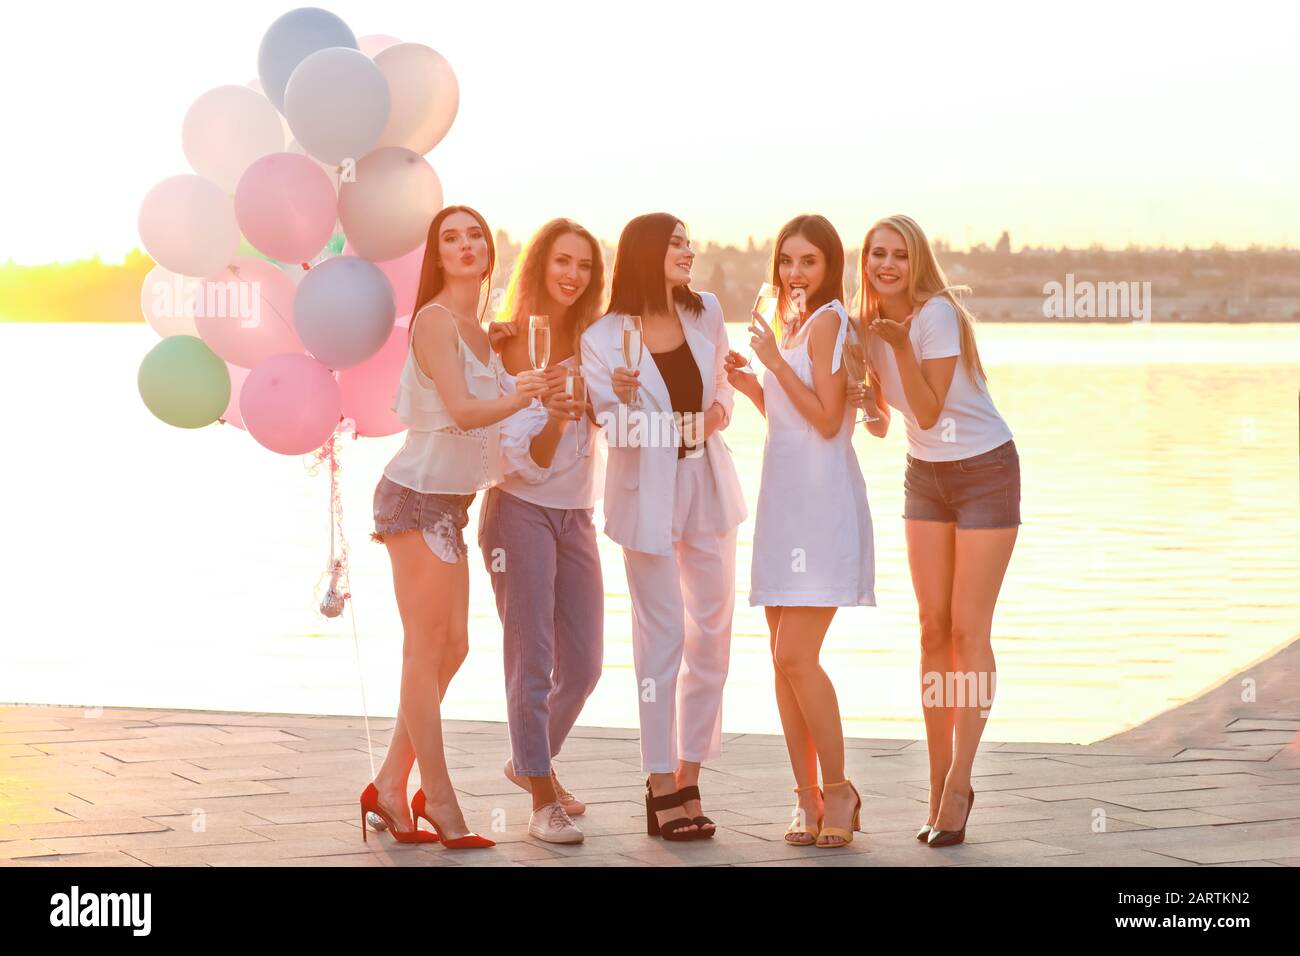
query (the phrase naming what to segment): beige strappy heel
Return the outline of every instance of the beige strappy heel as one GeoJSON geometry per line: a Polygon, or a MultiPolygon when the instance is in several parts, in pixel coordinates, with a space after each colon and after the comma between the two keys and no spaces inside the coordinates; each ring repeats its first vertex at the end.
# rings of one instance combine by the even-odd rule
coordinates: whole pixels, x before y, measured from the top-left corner
{"type": "MultiPolygon", "coordinates": [[[[795,818],[785,832],[784,839],[787,844],[798,846],[810,846],[816,844],[820,832],[823,818],[819,815],[816,828],[809,828],[805,823],[806,815],[796,809],[795,818]]],[[[797,786],[792,790],[796,795],[813,790],[821,791],[816,783],[802,787],[797,786]]]]}
{"type": "Polygon", "coordinates": [[[860,820],[861,798],[850,780],[847,778],[841,781],[824,784],[824,790],[846,786],[852,789],[857,799],[852,815],[850,829],[835,827],[822,827],[816,841],[816,846],[823,848],[835,848],[849,845],[853,840],[853,831],[860,831],[860,820]],[[822,842],[828,837],[839,837],[842,842],[822,842]]]}

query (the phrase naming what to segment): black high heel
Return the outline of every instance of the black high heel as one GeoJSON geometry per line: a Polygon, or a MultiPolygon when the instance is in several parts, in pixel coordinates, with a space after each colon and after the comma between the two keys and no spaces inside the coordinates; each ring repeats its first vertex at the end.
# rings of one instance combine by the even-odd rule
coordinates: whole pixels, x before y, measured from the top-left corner
{"type": "Polygon", "coordinates": [[[675,818],[663,824],[659,823],[656,811],[681,807],[682,801],[680,791],[656,797],[651,790],[649,779],[647,780],[645,801],[647,820],[647,836],[661,836],[664,840],[682,842],[697,839],[698,831],[686,829],[695,826],[694,821],[684,816],[675,818]]]}
{"type": "Polygon", "coordinates": [[[957,831],[949,831],[932,828],[927,842],[929,847],[943,847],[963,843],[965,839],[966,827],[973,804],[975,792],[972,787],[970,792],[966,814],[961,829],[957,831]]]}
{"type": "MultiPolygon", "coordinates": [[[[716,830],[716,824],[708,816],[695,816],[691,821],[698,827],[697,838],[705,839],[714,837],[716,830]]],[[[698,786],[690,785],[677,791],[676,797],[684,804],[688,800],[702,801],[698,786]]]]}

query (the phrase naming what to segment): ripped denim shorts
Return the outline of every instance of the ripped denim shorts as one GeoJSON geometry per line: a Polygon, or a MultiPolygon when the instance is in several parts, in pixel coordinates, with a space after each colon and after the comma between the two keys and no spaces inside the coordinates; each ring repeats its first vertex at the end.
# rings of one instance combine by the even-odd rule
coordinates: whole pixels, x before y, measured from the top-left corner
{"type": "Polygon", "coordinates": [[[468,523],[468,509],[476,495],[421,493],[396,483],[385,476],[379,480],[374,497],[375,530],[370,537],[374,541],[382,542],[387,535],[420,529],[431,551],[444,562],[454,564],[465,559],[468,551],[463,532],[468,523]]]}

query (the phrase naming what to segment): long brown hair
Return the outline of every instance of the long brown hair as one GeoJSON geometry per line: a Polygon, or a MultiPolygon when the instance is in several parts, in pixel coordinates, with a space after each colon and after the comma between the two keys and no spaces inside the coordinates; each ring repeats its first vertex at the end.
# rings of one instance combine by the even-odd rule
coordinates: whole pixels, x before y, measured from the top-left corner
{"type": "MultiPolygon", "coordinates": [[[[447,217],[458,212],[467,213],[478,222],[483,231],[488,249],[488,265],[481,277],[481,288],[485,293],[489,288],[496,261],[495,244],[490,230],[483,216],[473,208],[463,205],[446,206],[435,215],[428,230],[417,293],[411,319],[445,287],[445,277],[441,262],[439,234],[441,226],[447,217]]],[[[486,300],[478,316],[481,322],[487,306],[486,300]]]]}
{"type": "Polygon", "coordinates": [[[879,316],[878,296],[870,283],[867,272],[868,261],[873,233],[882,228],[889,228],[902,236],[908,254],[908,296],[914,307],[919,308],[934,297],[943,297],[953,306],[959,321],[961,361],[972,381],[978,386],[987,379],[979,356],[974,333],[974,316],[963,304],[957,294],[971,292],[968,286],[950,284],[938,262],[930,242],[921,228],[913,219],[904,215],[893,215],[881,219],[871,226],[863,240],[859,263],[859,288],[853,310],[862,329],[868,328],[871,320],[879,316]]]}
{"type": "MultiPolygon", "coordinates": [[[[801,236],[818,249],[826,259],[826,273],[820,286],[812,292],[805,304],[809,315],[836,298],[842,302],[844,298],[845,255],[842,241],[834,227],[825,217],[815,214],[806,214],[794,217],[782,227],[774,244],[771,262],[771,284],[779,290],[780,304],[786,307],[790,306],[788,290],[783,289],[779,276],[779,266],[782,246],[785,240],[793,236],[801,236]]],[[[784,331],[777,322],[776,334],[780,339],[784,331]]]]}
{"type": "MultiPolygon", "coordinates": [[[[641,215],[629,221],[621,233],[616,252],[611,283],[609,312],[627,314],[668,313],[670,304],[666,290],[664,264],[672,235],[677,226],[686,224],[673,215],[661,212],[641,215]]],[[[673,288],[672,301],[693,316],[699,316],[704,310],[703,299],[688,285],[673,288]]]]}
{"type": "Polygon", "coordinates": [[[543,296],[547,266],[555,241],[566,235],[575,235],[587,242],[591,249],[591,276],[588,286],[568,311],[568,317],[574,356],[580,356],[578,345],[582,333],[601,315],[604,292],[604,264],[600,244],[586,228],[567,218],[556,218],[547,222],[529,239],[514,266],[502,306],[496,317],[496,321],[512,323],[518,333],[526,333],[528,316],[538,312],[543,296]]]}

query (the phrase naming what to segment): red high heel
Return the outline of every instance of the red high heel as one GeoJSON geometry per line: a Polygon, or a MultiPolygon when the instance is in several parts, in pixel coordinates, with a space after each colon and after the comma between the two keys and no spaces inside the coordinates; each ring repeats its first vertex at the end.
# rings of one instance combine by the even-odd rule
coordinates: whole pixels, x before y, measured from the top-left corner
{"type": "Polygon", "coordinates": [[[399,830],[388,812],[381,807],[378,801],[378,792],[373,782],[365,788],[360,798],[361,814],[361,826],[364,842],[368,841],[366,813],[374,813],[382,820],[391,834],[397,842],[407,844],[440,842],[438,835],[418,830],[418,819],[416,823],[416,829],[409,831],[399,830]]]}
{"type": "Polygon", "coordinates": [[[466,836],[449,839],[443,835],[437,823],[428,813],[426,809],[426,799],[423,789],[418,789],[411,802],[411,811],[417,827],[421,818],[427,820],[437,831],[436,839],[447,849],[464,849],[485,848],[494,847],[496,842],[472,832],[466,836]]]}

